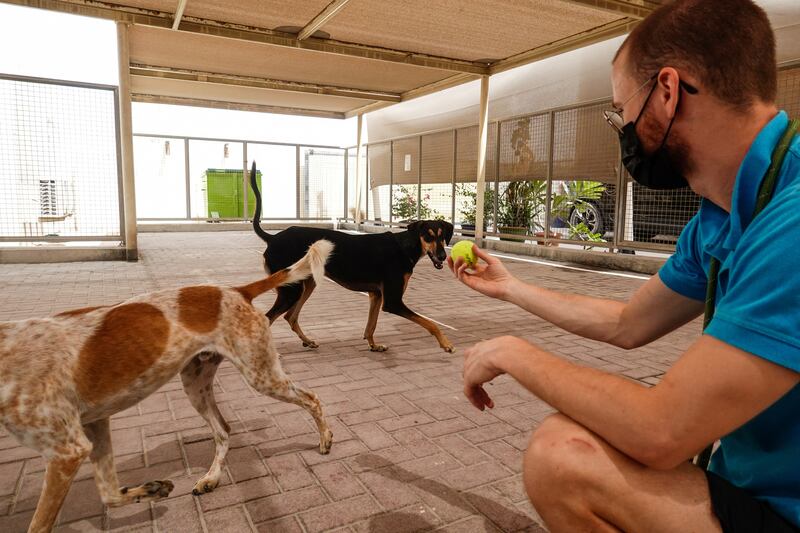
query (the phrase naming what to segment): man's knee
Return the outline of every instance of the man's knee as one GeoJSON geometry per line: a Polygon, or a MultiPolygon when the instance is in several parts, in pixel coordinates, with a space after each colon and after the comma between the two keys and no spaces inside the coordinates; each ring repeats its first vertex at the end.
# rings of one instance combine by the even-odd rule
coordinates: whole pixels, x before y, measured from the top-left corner
{"type": "Polygon", "coordinates": [[[592,464],[602,459],[601,450],[593,434],[564,415],[554,414],[545,419],[533,434],[524,456],[523,469],[523,479],[526,490],[532,502],[545,501],[549,496],[563,497],[562,489],[576,488],[590,481],[594,469],[592,464]]]}

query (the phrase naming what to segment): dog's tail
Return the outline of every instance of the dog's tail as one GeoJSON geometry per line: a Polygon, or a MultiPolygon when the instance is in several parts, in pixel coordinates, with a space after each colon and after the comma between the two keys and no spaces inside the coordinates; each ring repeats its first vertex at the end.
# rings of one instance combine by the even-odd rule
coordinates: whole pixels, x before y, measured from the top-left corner
{"type": "Polygon", "coordinates": [[[325,266],[330,255],[335,247],[332,242],[323,239],[312,244],[304,257],[288,268],[279,271],[262,280],[236,288],[236,290],[242,294],[246,300],[251,301],[256,297],[274,288],[304,280],[312,276],[317,284],[321,284],[325,274],[325,266]]]}
{"type": "Polygon", "coordinates": [[[257,182],[257,175],[256,164],[254,160],[251,168],[250,177],[250,184],[255,196],[255,208],[252,222],[255,233],[263,240],[267,243],[269,243],[272,236],[260,227],[260,223],[262,208],[262,199],[257,182]]]}

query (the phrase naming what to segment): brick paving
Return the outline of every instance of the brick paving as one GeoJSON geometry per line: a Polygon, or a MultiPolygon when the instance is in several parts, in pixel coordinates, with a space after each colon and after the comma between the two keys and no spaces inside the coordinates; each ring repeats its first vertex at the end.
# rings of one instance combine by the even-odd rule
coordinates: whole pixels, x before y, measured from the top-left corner
{"type": "MultiPolygon", "coordinates": [[[[301,322],[306,333],[321,344],[317,351],[304,348],[282,319],[273,326],[274,339],[288,375],[320,395],[334,433],[334,446],[327,457],[317,454],[317,434],[309,417],[296,407],[255,394],[228,362],[222,364],[214,386],[220,409],[233,428],[230,450],[219,489],[197,498],[190,493],[193,485],[211,463],[214,448],[209,429],[188,403],[177,377],[138,405],[113,417],[113,444],[121,483],[130,485],[168,476],[177,485],[169,499],[108,510],[100,503],[89,462],[82,466],[61,513],[57,531],[216,532],[262,531],[267,532],[544,531],[521,486],[521,458],[531,431],[553,410],[506,377],[498,378],[489,388],[497,407],[487,412],[476,411],[462,396],[460,379],[462,350],[479,340],[505,334],[522,336],[568,359],[652,384],[696,337],[697,322],[642,349],[626,351],[571,335],[507,304],[476,295],[423,258],[412,280],[405,300],[411,308],[449,326],[443,329],[459,350],[454,354],[444,353],[424,330],[405,320],[382,313],[375,339],[390,346],[386,353],[371,353],[361,338],[367,317],[368,298],[327,282],[319,287],[302,311],[301,322]]],[[[0,320],[22,319],[85,306],[111,303],[148,291],[190,284],[238,284],[260,277],[262,242],[249,233],[140,234],[141,262],[132,264],[118,262],[29,265],[0,265],[0,320]]],[[[42,459],[0,429],[0,532],[25,531],[40,493],[44,466],[42,459]]],[[[505,260],[514,275],[550,288],[612,298],[627,298],[643,281],[639,279],[505,260]]],[[[255,304],[267,310],[275,295],[264,295],[255,304]]]]}

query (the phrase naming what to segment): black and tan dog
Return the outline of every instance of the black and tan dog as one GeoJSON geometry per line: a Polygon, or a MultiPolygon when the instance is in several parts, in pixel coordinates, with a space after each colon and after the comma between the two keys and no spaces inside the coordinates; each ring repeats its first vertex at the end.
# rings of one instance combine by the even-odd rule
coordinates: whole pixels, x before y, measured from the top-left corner
{"type": "MultiPolygon", "coordinates": [[[[433,322],[409,309],[402,300],[414,268],[419,259],[427,255],[437,269],[442,269],[446,256],[445,246],[452,237],[453,225],[445,221],[429,220],[412,222],[404,232],[358,235],[332,230],[293,226],[272,236],[260,227],[261,197],[255,178],[257,169],[253,163],[250,182],[256,196],[256,206],[253,221],[254,232],[269,245],[264,253],[265,267],[268,272],[276,272],[294,263],[305,254],[311,244],[323,238],[336,246],[324,269],[328,277],[345,288],[368,293],[370,301],[369,316],[364,335],[372,351],[385,351],[388,347],[376,343],[373,336],[380,310],[399,315],[420,325],[436,338],[440,346],[447,352],[454,352],[454,347],[433,322]]],[[[310,278],[299,284],[280,287],[274,306],[265,314],[271,323],[283,314],[294,332],[299,336],[305,346],[314,348],[318,345],[303,333],[298,322],[300,310],[317,285],[310,278]]]]}

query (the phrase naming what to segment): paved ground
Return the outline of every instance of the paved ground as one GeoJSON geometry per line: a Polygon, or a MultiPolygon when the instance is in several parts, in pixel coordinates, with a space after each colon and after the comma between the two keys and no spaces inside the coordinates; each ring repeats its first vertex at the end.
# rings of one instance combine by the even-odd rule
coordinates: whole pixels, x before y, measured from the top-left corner
{"type": "MultiPolygon", "coordinates": [[[[191,495],[191,487],[211,462],[213,443],[203,421],[188,404],[177,379],[135,407],[115,416],[111,427],[121,483],[134,484],[167,476],[177,484],[172,496],[161,502],[105,510],[96,492],[89,463],[83,466],[61,513],[59,531],[114,530],[176,532],[206,531],[345,532],[440,531],[542,531],[521,486],[521,456],[532,429],[552,410],[508,379],[498,379],[491,387],[497,407],[491,412],[478,412],[461,395],[460,375],[462,350],[478,340],[504,334],[520,335],[569,359],[652,383],[695,337],[696,323],[648,347],[628,352],[570,335],[507,304],[471,293],[444,271],[436,271],[425,258],[413,276],[406,300],[410,307],[449,326],[443,329],[457,347],[457,354],[445,354],[419,326],[382,313],[375,338],[392,346],[387,353],[370,353],[361,337],[367,315],[367,297],[327,283],[317,290],[300,315],[305,331],[322,345],[315,351],[304,349],[282,319],[272,329],[289,376],[320,394],[336,437],[330,456],[316,453],[317,435],[309,417],[300,409],[254,394],[228,363],[222,365],[214,388],[222,411],[233,427],[232,446],[220,488],[199,498],[191,495]]],[[[249,233],[141,234],[142,260],[138,263],[82,263],[43,265],[0,265],[0,320],[21,319],[89,305],[108,303],[154,289],[201,283],[235,284],[261,276],[261,242],[249,233]]],[[[0,532],[25,531],[40,492],[44,463],[0,429],[0,532]]],[[[505,260],[516,276],[556,289],[625,299],[643,282],[639,279],[505,260]]],[[[274,296],[268,294],[255,302],[267,309],[274,296]]]]}

